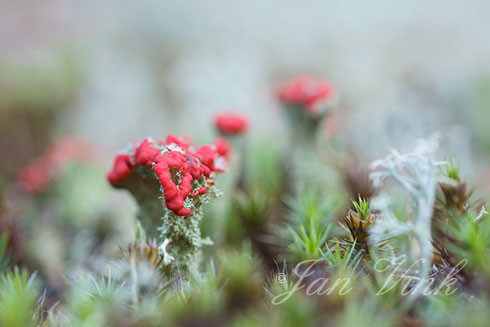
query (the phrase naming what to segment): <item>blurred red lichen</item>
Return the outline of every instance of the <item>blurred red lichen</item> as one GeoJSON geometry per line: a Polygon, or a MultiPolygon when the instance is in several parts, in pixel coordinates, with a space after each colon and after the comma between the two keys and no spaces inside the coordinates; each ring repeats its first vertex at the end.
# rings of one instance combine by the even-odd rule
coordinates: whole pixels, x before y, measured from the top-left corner
{"type": "Polygon", "coordinates": [[[56,139],[43,154],[29,163],[20,170],[18,177],[19,184],[22,189],[30,193],[43,193],[52,181],[68,163],[75,161],[88,161],[94,156],[95,150],[93,144],[87,140],[79,137],[69,136],[56,139]]]}
{"type": "Polygon", "coordinates": [[[216,115],[214,119],[214,125],[221,133],[226,135],[241,134],[248,130],[249,124],[248,118],[244,115],[236,112],[223,112],[216,115]]]}
{"type": "Polygon", "coordinates": [[[227,139],[223,138],[217,138],[214,143],[214,144],[216,147],[216,151],[222,156],[227,157],[231,149],[231,145],[229,143],[227,139]]]}
{"type": "Polygon", "coordinates": [[[113,169],[108,175],[108,181],[114,186],[120,185],[127,177],[133,173],[133,168],[139,166],[151,167],[155,173],[162,187],[166,206],[176,214],[184,217],[191,213],[191,209],[183,207],[185,200],[207,192],[207,185],[193,190],[193,181],[203,178],[206,182],[209,178],[209,185],[213,185],[211,176],[212,172],[222,172],[226,169],[227,155],[229,146],[218,140],[216,144],[203,146],[199,148],[192,147],[189,142],[174,135],[168,135],[165,143],[146,139],[139,143],[133,143],[133,147],[130,153],[116,155],[114,162],[113,169]],[[173,171],[178,171],[180,182],[175,184],[173,171]],[[225,151],[224,146],[228,146],[225,151]]]}
{"type": "Polygon", "coordinates": [[[316,113],[320,108],[323,105],[334,98],[337,93],[336,89],[333,84],[329,83],[329,82],[317,77],[305,75],[301,75],[278,85],[275,90],[276,95],[280,102],[286,105],[296,105],[301,106],[309,113],[316,113]]]}

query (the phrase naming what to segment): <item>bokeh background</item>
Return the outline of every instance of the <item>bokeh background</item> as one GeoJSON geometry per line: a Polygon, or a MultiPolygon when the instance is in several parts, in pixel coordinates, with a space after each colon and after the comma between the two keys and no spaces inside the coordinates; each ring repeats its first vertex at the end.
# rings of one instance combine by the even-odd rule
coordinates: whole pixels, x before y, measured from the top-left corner
{"type": "MultiPolygon", "coordinates": [[[[253,123],[253,138],[285,132],[280,122],[281,113],[271,94],[271,86],[280,79],[301,73],[311,73],[327,78],[339,86],[346,112],[341,136],[349,142],[366,150],[374,156],[385,152],[387,146],[402,146],[413,143],[413,139],[440,129],[447,144],[467,156],[486,150],[476,145],[488,145],[486,96],[490,53],[490,6],[487,1],[413,1],[401,3],[390,1],[351,2],[331,1],[250,1],[234,3],[216,0],[200,1],[15,1],[5,0],[0,4],[1,98],[2,121],[19,134],[31,133],[42,139],[65,133],[85,135],[98,144],[114,151],[133,139],[149,135],[162,136],[169,132],[192,134],[194,138],[210,137],[209,122],[213,112],[225,108],[237,108],[248,113],[253,123]],[[50,128],[42,129],[35,126],[15,126],[5,122],[21,110],[41,111],[52,120],[50,128]]],[[[16,134],[2,125],[2,143],[17,143],[6,136],[16,134]]],[[[6,157],[11,144],[2,145],[2,157],[6,157]]],[[[31,149],[33,153],[42,151],[42,144],[31,149]]]]}

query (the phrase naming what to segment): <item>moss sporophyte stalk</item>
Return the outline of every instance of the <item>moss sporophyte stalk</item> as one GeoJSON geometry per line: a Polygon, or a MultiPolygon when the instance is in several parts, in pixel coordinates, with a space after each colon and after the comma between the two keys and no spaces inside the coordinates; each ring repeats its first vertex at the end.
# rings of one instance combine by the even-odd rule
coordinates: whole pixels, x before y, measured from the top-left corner
{"type": "Polygon", "coordinates": [[[227,165],[227,156],[229,148],[225,140],[220,139],[214,144],[195,147],[186,140],[173,135],[168,135],[166,140],[155,140],[148,138],[140,142],[134,142],[126,152],[118,154],[115,159],[113,169],[108,175],[109,182],[115,187],[129,190],[139,205],[138,217],[147,235],[158,239],[162,244],[161,248],[166,256],[164,262],[175,261],[181,267],[188,267],[197,264],[203,245],[212,243],[210,239],[201,237],[199,222],[203,216],[202,208],[210,199],[219,195],[214,179],[217,173],[225,172],[227,165]]]}

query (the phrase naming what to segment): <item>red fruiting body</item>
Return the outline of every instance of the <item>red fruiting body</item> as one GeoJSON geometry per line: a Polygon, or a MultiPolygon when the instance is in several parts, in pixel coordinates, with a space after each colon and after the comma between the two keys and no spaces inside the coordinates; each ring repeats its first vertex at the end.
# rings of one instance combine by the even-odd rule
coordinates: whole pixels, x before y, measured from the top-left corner
{"type": "Polygon", "coordinates": [[[156,175],[162,187],[166,206],[176,214],[184,217],[191,213],[191,209],[184,207],[185,200],[207,192],[207,187],[200,187],[193,191],[193,181],[203,177],[208,185],[212,185],[211,173],[223,171],[222,162],[226,163],[226,159],[221,144],[219,150],[217,145],[206,145],[200,148],[194,148],[188,142],[173,135],[168,135],[165,142],[146,139],[139,143],[134,144],[131,153],[117,155],[115,159],[113,169],[108,175],[108,179],[111,184],[116,186],[132,173],[134,167],[139,166],[151,167],[156,175]],[[179,172],[180,181],[177,185],[172,178],[172,169],[179,172]]]}
{"type": "Polygon", "coordinates": [[[136,149],[134,153],[134,161],[136,166],[141,166],[145,165],[149,167],[151,167],[155,158],[155,157],[162,151],[158,149],[153,147],[150,143],[148,139],[145,139],[136,149]]]}
{"type": "Polygon", "coordinates": [[[40,193],[46,188],[49,183],[51,179],[51,174],[49,170],[49,165],[44,158],[40,157],[24,167],[20,172],[19,175],[20,186],[26,191],[32,193],[40,193]]]}
{"type": "Polygon", "coordinates": [[[113,170],[108,174],[108,178],[109,182],[113,185],[120,183],[122,181],[132,173],[131,166],[132,168],[131,158],[129,154],[118,154],[115,159],[113,170]]]}
{"type": "Polygon", "coordinates": [[[33,193],[39,193],[45,191],[54,177],[70,162],[75,161],[85,161],[90,160],[95,151],[93,145],[88,141],[84,139],[76,137],[64,137],[54,141],[44,153],[39,157],[35,159],[20,170],[18,179],[23,190],[33,193]]]}
{"type": "Polygon", "coordinates": [[[217,153],[221,155],[222,156],[227,157],[230,151],[231,147],[227,139],[223,138],[217,138],[214,143],[215,144],[217,153]]]}
{"type": "Polygon", "coordinates": [[[241,134],[247,131],[249,123],[247,118],[242,114],[230,112],[224,112],[215,116],[214,123],[216,128],[222,133],[226,135],[241,134]]]}
{"type": "Polygon", "coordinates": [[[162,145],[169,144],[175,144],[183,150],[185,150],[184,151],[188,149],[190,145],[190,142],[189,142],[183,138],[181,138],[172,134],[169,134],[166,138],[166,142],[162,145]]]}
{"type": "Polygon", "coordinates": [[[336,93],[335,87],[328,82],[319,78],[311,76],[304,75],[302,76],[298,76],[280,85],[276,89],[276,94],[281,103],[288,105],[298,105],[303,107],[309,113],[316,113],[322,105],[335,97],[336,93]]]}

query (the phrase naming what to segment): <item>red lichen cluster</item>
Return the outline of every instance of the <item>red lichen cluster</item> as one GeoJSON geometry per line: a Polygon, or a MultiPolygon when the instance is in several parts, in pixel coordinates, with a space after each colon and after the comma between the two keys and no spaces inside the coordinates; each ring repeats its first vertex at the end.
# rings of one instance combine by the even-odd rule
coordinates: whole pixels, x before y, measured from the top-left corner
{"type": "Polygon", "coordinates": [[[334,86],[330,83],[317,77],[302,75],[294,78],[281,84],[276,87],[276,95],[280,102],[286,105],[296,105],[301,106],[309,113],[316,113],[322,105],[331,100],[335,97],[337,92],[334,86]]]}
{"type": "Polygon", "coordinates": [[[216,115],[214,119],[214,124],[217,129],[223,134],[228,135],[241,134],[247,131],[249,124],[248,118],[242,114],[234,112],[223,112],[216,115]]]}
{"type": "Polygon", "coordinates": [[[226,171],[227,156],[229,149],[229,145],[225,139],[219,139],[212,145],[205,145],[198,148],[192,147],[190,143],[173,135],[168,135],[165,141],[145,139],[141,143],[134,145],[131,153],[117,155],[115,159],[113,169],[108,175],[108,180],[112,185],[117,186],[129,176],[135,172],[133,168],[137,166],[144,166],[152,168],[162,187],[166,206],[176,214],[184,217],[191,213],[191,209],[183,207],[185,200],[207,192],[207,186],[193,189],[193,181],[203,177],[208,181],[207,185],[213,185],[211,173],[216,172],[222,172],[226,171]],[[179,172],[181,177],[178,184],[174,183],[171,168],[179,172]]]}
{"type": "Polygon", "coordinates": [[[225,157],[225,158],[228,157],[229,152],[230,154],[231,148],[230,143],[224,138],[217,138],[214,143],[215,147],[216,145],[216,150],[219,155],[225,157]]]}
{"type": "Polygon", "coordinates": [[[95,151],[93,145],[87,140],[77,137],[64,137],[54,141],[44,153],[39,157],[35,159],[21,169],[18,178],[21,188],[26,191],[32,193],[40,193],[46,190],[51,182],[69,162],[78,161],[86,161],[93,157],[95,151]]]}

